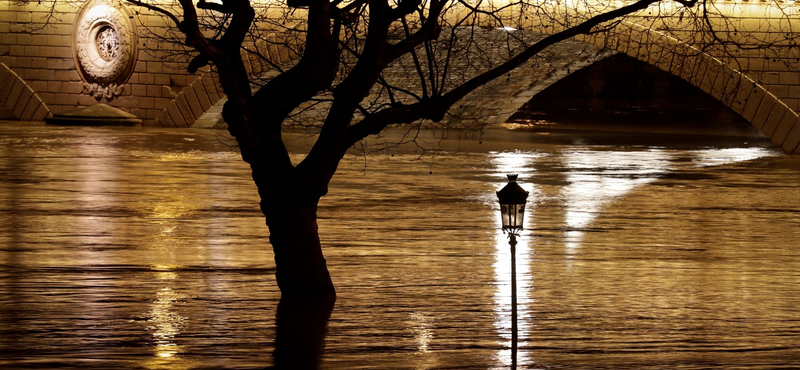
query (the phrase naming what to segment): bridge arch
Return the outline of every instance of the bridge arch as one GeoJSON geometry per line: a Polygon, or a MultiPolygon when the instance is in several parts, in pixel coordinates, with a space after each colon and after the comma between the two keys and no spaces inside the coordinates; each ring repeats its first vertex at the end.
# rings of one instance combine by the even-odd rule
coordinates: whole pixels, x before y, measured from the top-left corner
{"type": "Polygon", "coordinates": [[[800,154],[800,118],[797,113],[764,87],[749,77],[718,58],[663,33],[631,22],[623,22],[611,33],[583,37],[583,41],[598,46],[604,46],[656,67],[680,78],[699,88],[724,104],[752,124],[787,154],[800,154]]]}
{"type": "MultiPolygon", "coordinates": [[[[718,58],[662,33],[631,22],[624,22],[619,24],[612,33],[579,37],[570,42],[583,42],[598,48],[595,50],[612,50],[608,52],[580,57],[576,56],[559,65],[545,78],[539,78],[532,84],[517,91],[506,99],[504,106],[505,110],[496,116],[495,122],[502,122],[509,118],[512,113],[541,91],[556,83],[572,72],[579,70],[618,52],[653,66],[682,79],[705,92],[744,118],[788,154],[800,154],[800,118],[797,113],[764,87],[749,77],[718,58]]],[[[525,79],[525,75],[515,77],[525,79]]]]}
{"type": "Polygon", "coordinates": [[[13,119],[23,121],[42,121],[51,113],[46,105],[34,90],[16,73],[3,63],[0,63],[0,118],[7,119],[13,119]]]}
{"type": "MultiPolygon", "coordinates": [[[[572,71],[576,71],[613,54],[598,52],[605,49],[623,53],[642,62],[649,64],[680,78],[700,89],[730,108],[756,127],[775,144],[790,154],[800,154],[800,118],[797,113],[764,87],[720,59],[661,32],[630,22],[622,22],[612,33],[587,36],[554,46],[551,53],[557,57],[562,52],[561,58],[549,59],[547,68],[517,68],[507,79],[486,88],[491,92],[481,91],[468,97],[451,111],[454,117],[482,115],[488,123],[501,123],[536,94],[563,78],[572,71]],[[477,110],[484,111],[476,115],[477,110]]],[[[158,117],[158,121],[165,127],[191,127],[200,120],[199,126],[208,127],[208,122],[218,120],[220,104],[225,97],[211,73],[206,73],[184,88],[158,117]]],[[[501,30],[491,30],[485,32],[505,32],[501,30]]]]}
{"type": "Polygon", "coordinates": [[[197,125],[204,127],[212,127],[211,120],[215,122],[221,112],[221,108],[218,103],[225,98],[215,75],[210,72],[206,72],[179,91],[158,116],[156,120],[163,127],[174,127],[185,128],[197,125]]]}

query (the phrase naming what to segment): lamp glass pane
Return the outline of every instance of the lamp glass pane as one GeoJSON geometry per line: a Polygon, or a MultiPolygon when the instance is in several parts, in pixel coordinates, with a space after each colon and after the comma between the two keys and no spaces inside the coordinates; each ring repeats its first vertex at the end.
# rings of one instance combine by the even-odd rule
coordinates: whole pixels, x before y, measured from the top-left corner
{"type": "Polygon", "coordinates": [[[523,224],[524,214],[525,204],[516,204],[518,205],[514,205],[516,212],[515,214],[513,226],[516,228],[521,229],[523,228],[523,224]]]}
{"type": "Polygon", "coordinates": [[[523,227],[524,212],[525,204],[501,204],[501,209],[502,229],[522,229],[523,227]]]}
{"type": "Polygon", "coordinates": [[[510,208],[510,205],[506,204],[501,204],[501,210],[502,228],[505,229],[509,228],[511,224],[511,218],[510,216],[512,213],[509,208],[510,208]]]}

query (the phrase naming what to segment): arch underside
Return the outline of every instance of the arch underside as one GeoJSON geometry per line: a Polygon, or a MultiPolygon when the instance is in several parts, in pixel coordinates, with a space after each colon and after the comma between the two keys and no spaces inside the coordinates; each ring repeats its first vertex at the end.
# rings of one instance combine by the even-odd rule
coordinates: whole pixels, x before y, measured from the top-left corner
{"type": "Polygon", "coordinates": [[[41,121],[51,113],[45,104],[29,85],[13,71],[4,64],[0,62],[0,119],[27,121],[41,121]]]}

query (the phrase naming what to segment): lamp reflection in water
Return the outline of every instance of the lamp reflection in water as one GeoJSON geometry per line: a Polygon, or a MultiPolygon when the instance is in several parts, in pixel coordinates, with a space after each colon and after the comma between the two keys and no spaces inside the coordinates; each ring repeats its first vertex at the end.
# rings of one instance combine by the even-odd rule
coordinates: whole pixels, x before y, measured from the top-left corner
{"type": "Polygon", "coordinates": [[[670,153],[664,150],[656,149],[620,151],[610,150],[577,150],[562,153],[564,167],[568,170],[566,174],[566,184],[559,193],[565,206],[566,241],[565,245],[567,257],[571,259],[578,254],[585,231],[589,229],[597,217],[602,214],[604,207],[630,193],[635,189],[655,181],[665,174],[673,170],[670,153]]]}
{"type": "Polygon", "coordinates": [[[512,369],[516,369],[517,353],[518,332],[517,321],[517,300],[516,277],[516,247],[517,243],[516,238],[523,228],[524,212],[527,199],[529,193],[521,188],[516,182],[518,175],[509,173],[508,178],[509,182],[504,188],[497,192],[498,200],[500,204],[502,229],[508,236],[509,240],[511,259],[511,290],[512,330],[512,352],[511,350],[512,369]]]}
{"type": "MultiPolygon", "coordinates": [[[[168,359],[172,358],[178,354],[179,348],[174,340],[175,336],[179,334],[186,318],[178,314],[175,309],[175,303],[187,298],[184,294],[175,291],[169,286],[164,286],[156,294],[156,299],[152,302],[148,322],[148,329],[153,337],[155,348],[155,354],[158,359],[168,359]]],[[[158,279],[171,282],[177,278],[177,274],[168,266],[154,266],[158,279]]]]}

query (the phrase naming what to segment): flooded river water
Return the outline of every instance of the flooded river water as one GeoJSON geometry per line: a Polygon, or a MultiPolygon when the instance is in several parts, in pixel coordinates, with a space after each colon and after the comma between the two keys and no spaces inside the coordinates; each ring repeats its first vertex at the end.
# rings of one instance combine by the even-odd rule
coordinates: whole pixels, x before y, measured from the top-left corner
{"type": "MultiPolygon", "coordinates": [[[[444,141],[447,152],[419,154],[409,147],[345,159],[319,211],[324,250],[339,295],[328,320],[316,326],[284,327],[275,320],[279,298],[267,234],[248,169],[225,137],[211,131],[116,128],[79,128],[0,124],[0,368],[183,369],[313,368],[328,369],[734,369],[800,368],[800,160],[758,143],[657,138],[601,140],[490,129],[481,139],[444,141]],[[530,192],[526,224],[517,246],[518,352],[511,353],[510,253],[506,237],[500,232],[495,192],[506,183],[506,173],[518,173],[521,185],[530,192]],[[285,345],[311,348],[302,359],[284,360],[273,353],[285,345]]],[[[291,144],[298,152],[307,149],[304,139],[291,144]]]]}

